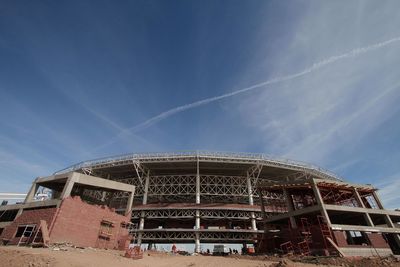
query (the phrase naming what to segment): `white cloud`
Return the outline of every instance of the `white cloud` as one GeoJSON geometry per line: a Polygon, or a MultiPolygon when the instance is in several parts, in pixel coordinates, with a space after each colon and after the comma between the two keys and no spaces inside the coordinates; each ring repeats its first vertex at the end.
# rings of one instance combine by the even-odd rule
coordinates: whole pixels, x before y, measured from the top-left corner
{"type": "MultiPolygon", "coordinates": [[[[342,60],[361,55],[374,50],[383,48],[386,46],[396,43],[400,41],[400,37],[395,37],[381,42],[380,42],[354,49],[348,52],[344,53],[321,60],[302,70],[288,75],[282,75],[250,86],[227,93],[207,98],[172,108],[150,118],[139,124],[129,128],[124,129],[116,125],[111,121],[98,114],[92,110],[85,107],[86,109],[99,118],[105,121],[120,131],[118,135],[102,146],[106,146],[116,141],[119,137],[145,129],[157,123],[174,115],[194,108],[212,103],[220,100],[256,90],[268,86],[291,81],[313,73],[324,67],[342,60]]],[[[319,108],[318,113],[331,110],[334,106],[331,105],[326,108],[319,108]]]]}
{"type": "Polygon", "coordinates": [[[400,187],[400,172],[399,172],[383,179],[383,182],[377,184],[376,187],[379,189],[378,194],[383,203],[385,208],[393,209],[398,208],[400,208],[399,193],[398,191],[400,187]]]}
{"type": "MultiPolygon", "coordinates": [[[[400,109],[398,103],[400,99],[400,45],[396,45],[373,51],[360,57],[342,60],[292,81],[274,85],[270,89],[249,95],[238,100],[239,111],[243,124],[258,132],[265,144],[264,152],[313,163],[339,171],[343,174],[345,170],[364,163],[367,156],[373,159],[374,155],[363,155],[359,148],[368,146],[376,140],[370,140],[370,135],[388,120],[393,120],[400,109]],[[338,151],[348,153],[344,155],[338,151]]],[[[371,2],[365,2],[359,6],[349,6],[332,2],[324,2],[321,6],[313,5],[293,27],[290,32],[295,33],[290,43],[282,43],[281,49],[271,58],[264,57],[265,73],[269,75],[285,74],[332,55],[339,54],[352,48],[399,35],[400,31],[395,25],[400,25],[400,19],[395,10],[400,7],[400,3],[393,2],[389,5],[376,5],[371,2]],[[270,66],[275,66],[271,71],[270,66]]],[[[400,197],[395,194],[394,185],[400,187],[400,182],[393,180],[391,186],[384,184],[381,193],[384,202],[389,207],[395,207],[395,203],[399,203],[400,197]]],[[[246,80],[250,78],[255,69],[249,68],[244,75],[246,80]]],[[[262,45],[256,50],[258,55],[268,54],[262,45]]],[[[254,66],[262,69],[262,63],[255,57],[254,66]]],[[[363,178],[368,178],[369,173],[365,173],[363,178]]],[[[355,177],[344,177],[353,180],[355,177]]],[[[395,172],[399,170],[384,170],[395,172]]]]}
{"type": "MultiPolygon", "coordinates": [[[[350,140],[354,140],[374,129],[397,110],[394,100],[400,96],[399,83],[400,72],[398,68],[400,51],[399,45],[395,45],[365,54],[361,57],[339,61],[298,79],[275,86],[271,89],[249,96],[240,101],[240,111],[247,124],[262,132],[269,150],[277,154],[321,163],[338,145],[343,145],[350,140]]],[[[387,12],[378,13],[362,7],[358,11],[356,24],[350,21],[354,16],[354,10],[344,8],[335,4],[325,4],[319,8],[312,7],[307,14],[295,27],[296,36],[292,43],[282,48],[277,58],[273,73],[287,73],[294,65],[299,66],[342,51],[348,50],[356,43],[361,46],[376,41],[377,32],[381,33],[379,37],[398,35],[399,31],[392,27],[386,28],[387,12]],[[371,28],[359,27],[361,22],[368,26],[370,21],[381,21],[381,25],[375,25],[371,28]],[[355,35],[352,29],[358,30],[355,35]]],[[[392,12],[393,19],[400,23],[400,19],[392,12]]],[[[387,7],[379,7],[386,11],[387,7]]]]}

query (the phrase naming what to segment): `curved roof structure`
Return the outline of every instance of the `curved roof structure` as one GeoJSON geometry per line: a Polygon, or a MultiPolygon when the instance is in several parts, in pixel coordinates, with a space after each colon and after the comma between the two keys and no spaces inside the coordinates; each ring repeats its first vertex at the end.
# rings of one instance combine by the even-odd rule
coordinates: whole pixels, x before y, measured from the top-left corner
{"type": "Polygon", "coordinates": [[[137,163],[149,167],[152,171],[160,174],[164,174],[176,170],[182,170],[196,168],[195,162],[200,161],[203,169],[211,168],[214,172],[219,169],[223,169],[225,173],[230,171],[234,173],[246,171],[249,165],[259,164],[264,167],[261,177],[267,177],[276,178],[301,173],[311,175],[317,178],[344,181],[341,177],[332,172],[317,166],[308,163],[286,159],[273,157],[265,154],[248,153],[215,152],[203,151],[186,151],[182,152],[148,153],[136,153],[102,158],[81,162],[56,172],[58,174],[85,169],[92,169],[110,171],[117,168],[121,171],[124,166],[131,166],[132,163],[137,163]]]}

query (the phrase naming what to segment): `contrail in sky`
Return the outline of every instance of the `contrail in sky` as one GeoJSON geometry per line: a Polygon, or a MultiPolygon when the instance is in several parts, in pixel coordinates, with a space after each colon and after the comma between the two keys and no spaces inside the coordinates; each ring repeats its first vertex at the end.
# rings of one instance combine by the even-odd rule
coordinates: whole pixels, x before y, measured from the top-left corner
{"type": "Polygon", "coordinates": [[[388,45],[392,43],[400,41],[400,36],[392,39],[382,42],[370,45],[360,48],[354,49],[346,53],[336,56],[334,56],[313,64],[312,66],[307,68],[302,71],[292,74],[275,78],[241,89],[228,93],[208,98],[177,107],[171,109],[161,113],[139,124],[127,129],[129,131],[135,132],[146,128],[156,123],[173,115],[184,111],[190,109],[223,99],[247,92],[264,86],[294,79],[302,76],[319,69],[325,66],[340,60],[360,55],[368,52],[388,45]]]}
{"type": "Polygon", "coordinates": [[[292,74],[284,76],[278,77],[244,88],[221,95],[208,98],[173,108],[150,118],[143,122],[132,127],[126,129],[120,133],[117,137],[121,135],[126,132],[136,132],[144,129],[150,126],[175,114],[200,106],[223,99],[227,98],[250,91],[269,85],[291,80],[300,77],[317,70],[325,66],[346,58],[354,57],[368,52],[372,50],[375,50],[400,41],[400,36],[389,40],[359,48],[354,49],[346,53],[339,55],[330,57],[326,59],[313,64],[313,65],[299,72],[292,74]]]}

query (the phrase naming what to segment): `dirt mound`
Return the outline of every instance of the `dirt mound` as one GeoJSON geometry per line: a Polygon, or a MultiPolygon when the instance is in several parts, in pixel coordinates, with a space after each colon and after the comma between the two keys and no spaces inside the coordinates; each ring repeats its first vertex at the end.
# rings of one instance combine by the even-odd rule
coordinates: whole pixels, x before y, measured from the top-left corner
{"type": "Polygon", "coordinates": [[[400,262],[398,258],[391,256],[383,258],[373,257],[356,257],[350,258],[328,257],[311,257],[295,260],[304,263],[310,263],[320,265],[331,265],[347,267],[373,267],[378,266],[385,267],[383,266],[393,267],[400,266],[400,262]]]}
{"type": "Polygon", "coordinates": [[[277,263],[272,264],[271,267],[295,267],[300,265],[298,264],[297,264],[292,261],[288,259],[283,259],[281,260],[277,263]]]}
{"type": "Polygon", "coordinates": [[[279,267],[288,267],[317,266],[331,266],[354,267],[373,267],[377,266],[384,267],[400,267],[400,258],[392,256],[383,258],[375,257],[354,257],[350,258],[330,257],[325,257],[321,256],[317,257],[314,256],[302,257],[292,255],[292,256],[283,257],[267,255],[233,255],[229,257],[240,259],[247,259],[259,261],[264,261],[275,262],[270,266],[279,267]]]}
{"type": "Polygon", "coordinates": [[[60,246],[51,248],[47,248],[5,247],[0,247],[0,267],[100,267],[124,267],[128,266],[143,267],[203,267],[218,266],[241,267],[311,267],[320,266],[363,267],[370,267],[374,266],[385,267],[391,267],[400,266],[400,262],[398,258],[393,257],[381,258],[349,258],[327,257],[281,257],[262,255],[255,256],[245,255],[234,255],[227,257],[208,256],[196,255],[190,256],[174,255],[170,253],[160,252],[146,252],[142,259],[135,260],[123,257],[123,252],[111,250],[103,250],[91,248],[82,249],[69,246],[60,246]]]}
{"type": "Polygon", "coordinates": [[[241,267],[268,267],[274,262],[269,262],[265,260],[233,259],[235,258],[195,255],[185,256],[162,252],[147,252],[143,255],[143,259],[132,259],[123,257],[124,253],[120,251],[89,248],[82,249],[71,246],[60,246],[49,248],[34,248],[10,246],[4,247],[0,247],[0,267],[17,266],[30,267],[122,267],[132,266],[139,267],[203,267],[218,266],[241,267]]]}
{"type": "Polygon", "coordinates": [[[55,259],[51,257],[42,255],[36,255],[32,250],[32,253],[28,253],[24,251],[12,250],[1,250],[1,256],[0,267],[19,267],[23,266],[32,267],[47,267],[55,265],[55,259]]]}

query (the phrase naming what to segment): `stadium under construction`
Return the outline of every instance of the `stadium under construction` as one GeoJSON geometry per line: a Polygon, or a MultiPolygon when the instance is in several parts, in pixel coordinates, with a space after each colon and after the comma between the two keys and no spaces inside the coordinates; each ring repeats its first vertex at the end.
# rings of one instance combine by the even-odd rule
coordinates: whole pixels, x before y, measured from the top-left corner
{"type": "Polygon", "coordinates": [[[59,171],[48,177],[40,177],[35,180],[23,203],[0,206],[0,237],[4,244],[24,245],[38,243],[70,242],[78,245],[124,249],[132,242],[138,245],[166,243],[195,243],[195,252],[200,252],[202,243],[216,243],[254,245],[255,253],[292,253],[304,255],[317,254],[321,255],[362,256],[400,254],[400,212],[384,208],[373,186],[349,183],[331,172],[309,164],[283,159],[279,159],[260,154],[205,152],[194,152],[132,154],[83,162],[59,171]]]}

